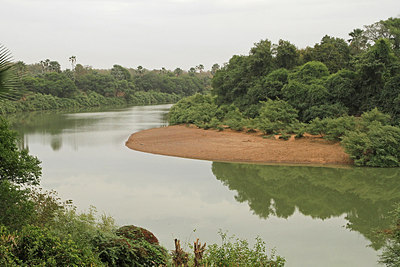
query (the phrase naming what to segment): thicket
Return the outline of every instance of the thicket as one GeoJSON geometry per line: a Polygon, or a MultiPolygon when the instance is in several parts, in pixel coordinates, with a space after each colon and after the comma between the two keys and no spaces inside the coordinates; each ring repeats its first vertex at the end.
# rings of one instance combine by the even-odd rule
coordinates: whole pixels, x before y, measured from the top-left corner
{"type": "Polygon", "coordinates": [[[341,141],[346,150],[354,160],[355,165],[381,167],[400,167],[400,109],[400,44],[400,18],[389,18],[349,33],[351,38],[347,41],[325,35],[320,42],[311,47],[299,49],[288,41],[280,40],[278,44],[273,44],[267,40],[262,40],[250,49],[249,55],[235,55],[221,69],[217,70],[211,82],[212,86],[211,96],[207,97],[207,105],[199,98],[184,99],[171,109],[169,118],[171,124],[184,123],[193,123],[202,128],[215,128],[221,130],[226,126],[235,130],[259,130],[267,135],[278,134],[285,140],[293,134],[300,138],[306,132],[312,133],[333,141],[341,141]],[[186,110],[192,111],[183,116],[186,110]]]}

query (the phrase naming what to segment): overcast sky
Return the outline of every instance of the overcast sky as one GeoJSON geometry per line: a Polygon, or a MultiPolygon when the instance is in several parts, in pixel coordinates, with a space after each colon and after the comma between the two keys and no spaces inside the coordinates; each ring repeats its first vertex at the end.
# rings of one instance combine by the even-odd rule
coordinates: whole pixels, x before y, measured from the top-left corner
{"type": "Polygon", "coordinates": [[[326,34],[347,39],[351,30],[391,17],[400,16],[400,0],[224,0],[0,0],[1,5],[0,27],[1,43],[11,51],[15,60],[21,60],[27,63],[35,63],[47,58],[58,61],[65,68],[70,68],[68,57],[75,55],[78,63],[99,68],[111,68],[113,64],[135,68],[140,65],[148,69],[159,69],[163,67],[172,70],[179,66],[185,70],[202,63],[207,70],[215,63],[223,64],[234,54],[247,54],[254,43],[264,38],[276,43],[281,39],[288,40],[300,48],[314,45],[326,34]]]}

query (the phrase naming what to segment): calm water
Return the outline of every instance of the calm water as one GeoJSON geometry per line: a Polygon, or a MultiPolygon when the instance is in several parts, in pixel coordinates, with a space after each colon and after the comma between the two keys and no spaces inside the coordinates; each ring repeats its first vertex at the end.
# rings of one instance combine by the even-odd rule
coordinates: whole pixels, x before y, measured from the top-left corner
{"type": "Polygon", "coordinates": [[[132,224],[142,226],[154,232],[164,246],[172,250],[174,237],[190,243],[198,236],[202,242],[219,243],[220,239],[217,233],[219,229],[251,241],[258,235],[266,241],[269,248],[276,247],[277,253],[287,258],[287,266],[377,266],[377,258],[383,241],[374,233],[379,229],[387,227],[389,223],[386,217],[394,202],[400,202],[400,169],[333,168],[272,166],[210,162],[155,155],[130,150],[124,145],[130,134],[145,129],[164,126],[169,105],[158,105],[97,112],[75,113],[32,113],[9,116],[13,126],[23,137],[25,147],[42,160],[43,171],[42,186],[47,189],[55,189],[63,199],[72,199],[81,210],[87,210],[91,204],[96,206],[99,212],[114,216],[119,225],[132,224]]]}

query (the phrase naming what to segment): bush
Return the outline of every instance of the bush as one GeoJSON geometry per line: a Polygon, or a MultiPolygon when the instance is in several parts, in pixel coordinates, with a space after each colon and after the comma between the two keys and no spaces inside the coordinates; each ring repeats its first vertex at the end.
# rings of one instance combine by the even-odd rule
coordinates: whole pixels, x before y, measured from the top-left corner
{"type": "Polygon", "coordinates": [[[196,95],[184,98],[179,101],[173,106],[171,108],[168,117],[169,123],[173,125],[176,124],[182,124],[189,123],[200,124],[209,123],[216,115],[218,107],[214,102],[214,98],[209,95],[196,94],[196,95]]]}
{"type": "Polygon", "coordinates": [[[233,237],[227,237],[227,234],[220,231],[219,233],[223,242],[220,246],[216,244],[210,245],[205,252],[203,263],[207,266],[284,266],[285,262],[284,258],[279,256],[275,256],[275,252],[273,249],[269,257],[266,252],[265,242],[258,237],[256,238],[256,242],[252,248],[249,247],[249,243],[245,240],[240,239],[233,237]]]}
{"type": "Polygon", "coordinates": [[[260,110],[260,116],[256,119],[258,119],[258,126],[257,128],[266,134],[278,133],[282,131],[288,132],[286,131],[289,130],[291,124],[295,124],[299,123],[297,119],[299,113],[292,106],[285,101],[281,100],[270,100],[264,102],[260,110]]]}
{"type": "Polygon", "coordinates": [[[0,181],[0,224],[7,226],[10,230],[19,230],[26,224],[32,221],[35,215],[34,202],[30,200],[29,195],[30,191],[26,189],[22,189],[18,186],[14,185],[7,181],[0,181]]]}
{"type": "Polygon", "coordinates": [[[111,266],[158,266],[166,264],[167,258],[167,251],[159,245],[156,237],[150,232],[142,228],[134,226],[123,226],[116,231],[116,236],[99,234],[96,241],[100,253],[99,255],[102,261],[111,266]]]}
{"type": "Polygon", "coordinates": [[[45,228],[41,228],[34,226],[27,225],[18,233],[9,233],[6,228],[0,226],[0,240],[7,239],[10,241],[6,242],[0,241],[0,251],[4,250],[8,253],[5,255],[7,261],[13,263],[18,263],[18,265],[29,266],[85,266],[96,265],[99,263],[93,254],[86,254],[70,239],[66,239],[62,240],[49,230],[45,228]]]}
{"type": "Polygon", "coordinates": [[[313,120],[307,125],[306,129],[308,133],[313,134],[318,134],[328,140],[336,141],[340,141],[343,136],[348,132],[356,130],[356,122],[354,117],[350,116],[344,116],[337,118],[327,118],[323,119],[317,118],[313,120]]]}
{"type": "Polygon", "coordinates": [[[244,120],[243,116],[239,110],[239,109],[235,107],[236,108],[230,111],[225,115],[224,122],[227,126],[233,130],[240,131],[242,131],[244,126],[244,120]]]}
{"type": "Polygon", "coordinates": [[[359,131],[348,132],[343,138],[342,143],[346,151],[354,161],[355,164],[360,166],[383,167],[400,167],[400,128],[387,125],[382,125],[379,121],[375,121],[369,125],[367,131],[363,132],[359,131]]]}
{"type": "Polygon", "coordinates": [[[341,117],[332,119],[326,119],[327,122],[326,127],[326,132],[325,130],[326,135],[327,136],[323,137],[329,140],[340,141],[343,136],[348,132],[350,131],[354,131],[356,128],[356,121],[354,117],[350,116],[345,116],[341,117]]]}

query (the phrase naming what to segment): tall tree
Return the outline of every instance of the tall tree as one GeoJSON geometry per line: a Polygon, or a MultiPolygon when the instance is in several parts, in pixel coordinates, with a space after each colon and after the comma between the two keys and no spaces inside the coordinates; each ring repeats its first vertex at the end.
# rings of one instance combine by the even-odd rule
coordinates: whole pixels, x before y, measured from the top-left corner
{"type": "Polygon", "coordinates": [[[296,66],[297,66],[299,58],[299,54],[296,47],[288,41],[280,40],[279,41],[279,42],[275,49],[276,55],[275,59],[277,67],[280,68],[292,69],[296,66]]]}

